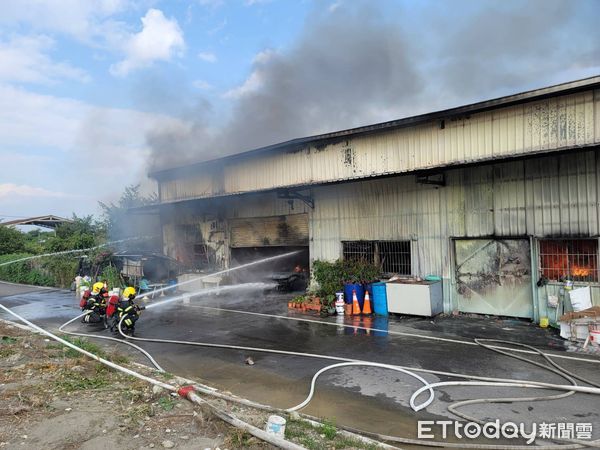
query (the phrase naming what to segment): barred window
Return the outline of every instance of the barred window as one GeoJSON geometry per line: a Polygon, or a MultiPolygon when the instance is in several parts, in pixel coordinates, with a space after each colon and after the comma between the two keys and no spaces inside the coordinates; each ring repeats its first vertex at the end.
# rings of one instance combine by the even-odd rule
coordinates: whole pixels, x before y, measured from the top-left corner
{"type": "Polygon", "coordinates": [[[560,280],[568,278],[574,281],[587,282],[598,282],[598,241],[595,239],[545,239],[539,241],[540,260],[541,274],[550,280],[560,280]]]}
{"type": "Polygon", "coordinates": [[[379,261],[382,267],[382,271],[386,273],[405,275],[411,275],[411,248],[410,241],[382,241],[377,243],[379,254],[379,261]]]}
{"type": "Polygon", "coordinates": [[[411,245],[410,241],[342,241],[343,259],[358,260],[365,261],[379,265],[383,273],[389,274],[412,275],[411,258],[411,245]]]}
{"type": "Polygon", "coordinates": [[[343,246],[343,258],[346,260],[354,260],[365,261],[371,263],[375,263],[375,243],[372,241],[346,241],[342,242],[343,246]]]}

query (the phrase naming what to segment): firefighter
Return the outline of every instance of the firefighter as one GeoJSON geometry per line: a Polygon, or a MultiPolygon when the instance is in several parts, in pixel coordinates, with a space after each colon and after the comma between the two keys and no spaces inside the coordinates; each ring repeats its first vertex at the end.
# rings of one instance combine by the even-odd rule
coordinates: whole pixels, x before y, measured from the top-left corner
{"type": "Polygon", "coordinates": [[[118,331],[118,323],[121,322],[122,329],[125,334],[134,335],[135,328],[135,324],[139,317],[140,311],[145,309],[145,307],[137,305],[134,302],[136,295],[135,287],[128,287],[124,289],[122,298],[117,307],[117,312],[115,315],[115,320],[113,323],[113,327],[114,331],[118,331]]]}
{"type": "MultiPolygon", "coordinates": [[[[82,322],[87,323],[97,323],[104,322],[105,327],[107,326],[106,319],[106,303],[108,295],[107,289],[102,282],[97,282],[92,287],[92,292],[87,297],[87,301],[81,310],[88,311],[90,312],[83,317],[82,322]]],[[[84,298],[87,296],[84,293],[84,298]]]]}

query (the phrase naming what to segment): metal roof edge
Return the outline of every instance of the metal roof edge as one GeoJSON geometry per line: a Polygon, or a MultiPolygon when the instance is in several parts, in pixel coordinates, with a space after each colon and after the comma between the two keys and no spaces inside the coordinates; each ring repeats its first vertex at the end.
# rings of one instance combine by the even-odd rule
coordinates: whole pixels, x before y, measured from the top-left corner
{"type": "Polygon", "coordinates": [[[358,182],[386,178],[390,178],[432,173],[484,165],[499,164],[512,161],[518,161],[547,156],[549,157],[574,152],[600,151],[600,145],[594,143],[575,146],[567,146],[549,150],[542,149],[527,153],[514,155],[508,155],[501,158],[487,157],[468,162],[460,161],[442,165],[418,169],[413,169],[401,172],[390,172],[326,181],[319,181],[301,184],[271,187],[257,190],[224,193],[220,193],[209,196],[196,196],[171,200],[144,206],[129,208],[129,211],[142,213],[153,208],[152,214],[160,214],[161,208],[193,202],[205,202],[219,200],[225,198],[250,195],[259,195],[288,189],[302,191],[317,187],[358,182]]]}
{"type": "Polygon", "coordinates": [[[483,101],[447,109],[375,124],[293,139],[209,160],[149,172],[148,176],[155,179],[166,178],[170,173],[181,172],[188,174],[193,172],[203,165],[217,163],[215,162],[247,157],[276,150],[287,147],[294,147],[301,146],[314,142],[319,142],[346,137],[366,134],[384,130],[388,130],[425,123],[430,121],[451,118],[469,113],[470,114],[482,112],[501,107],[506,107],[515,105],[573,93],[600,86],[600,74],[588,78],[567,82],[483,101]]]}
{"type": "Polygon", "coordinates": [[[28,224],[27,222],[43,221],[72,223],[74,221],[71,219],[65,218],[51,214],[48,215],[31,217],[27,218],[17,219],[9,221],[0,221],[0,225],[8,225],[6,226],[15,225],[28,224]]]}

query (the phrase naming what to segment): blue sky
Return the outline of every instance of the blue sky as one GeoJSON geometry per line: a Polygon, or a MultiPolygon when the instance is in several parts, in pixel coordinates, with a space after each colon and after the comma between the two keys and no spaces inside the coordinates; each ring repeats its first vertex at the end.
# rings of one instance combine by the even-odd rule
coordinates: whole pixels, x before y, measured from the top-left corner
{"type": "Polygon", "coordinates": [[[23,0],[5,4],[0,19],[0,219],[51,213],[62,215],[97,213],[97,201],[114,201],[126,185],[141,182],[147,191],[155,188],[145,175],[150,167],[170,166],[244,150],[295,137],[388,120],[600,74],[600,35],[594,19],[600,14],[600,2],[593,0],[424,1],[300,0],[23,0]]]}

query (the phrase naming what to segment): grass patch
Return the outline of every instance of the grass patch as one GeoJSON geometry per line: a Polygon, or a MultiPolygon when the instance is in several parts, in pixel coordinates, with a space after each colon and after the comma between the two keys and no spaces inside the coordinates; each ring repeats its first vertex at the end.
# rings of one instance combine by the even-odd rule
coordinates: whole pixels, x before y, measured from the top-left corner
{"type": "Polygon", "coordinates": [[[303,420],[297,420],[289,419],[286,424],[285,435],[286,438],[303,446],[310,450],[317,450],[325,448],[332,449],[351,449],[374,450],[378,447],[373,445],[369,445],[357,440],[345,437],[339,434],[333,422],[326,419],[320,427],[313,427],[310,423],[303,420]]]}
{"type": "Polygon", "coordinates": [[[176,402],[172,397],[168,396],[163,396],[165,397],[161,397],[158,401],[158,405],[165,411],[169,411],[172,410],[175,406],[176,402]]]}
{"type": "Polygon", "coordinates": [[[17,338],[9,336],[2,336],[0,339],[0,358],[6,358],[18,352],[12,346],[17,342],[17,338]]]}
{"type": "Polygon", "coordinates": [[[328,420],[324,420],[322,425],[319,430],[320,434],[324,435],[327,440],[332,440],[336,437],[337,433],[337,430],[334,423],[328,420]]]}
{"type": "Polygon", "coordinates": [[[286,424],[285,435],[286,438],[295,438],[300,437],[314,430],[314,428],[307,422],[302,420],[298,420],[288,419],[286,424]]]}
{"type": "Polygon", "coordinates": [[[246,448],[250,446],[251,440],[253,437],[250,433],[243,431],[239,429],[233,429],[229,435],[229,439],[227,439],[228,445],[237,448],[246,448]]]}
{"type": "Polygon", "coordinates": [[[16,343],[18,339],[14,337],[8,336],[2,336],[0,339],[0,344],[8,344],[8,345],[16,343]]]}
{"type": "Polygon", "coordinates": [[[14,349],[10,348],[0,347],[0,358],[6,358],[13,355],[14,354],[18,352],[14,349]]]}
{"type": "Polygon", "coordinates": [[[162,376],[163,379],[168,380],[172,379],[175,377],[172,373],[166,372],[157,372],[157,376],[158,375],[162,376]]]}
{"type": "Polygon", "coordinates": [[[150,417],[154,415],[154,411],[152,409],[151,405],[147,404],[143,404],[134,406],[128,408],[126,416],[132,421],[133,425],[142,420],[146,417],[150,417]]]}
{"type": "Polygon", "coordinates": [[[376,445],[370,445],[357,440],[343,437],[338,437],[334,443],[334,449],[344,449],[349,448],[353,449],[374,450],[378,448],[376,445]]]}
{"type": "Polygon", "coordinates": [[[92,377],[88,377],[77,374],[69,374],[63,379],[61,379],[54,382],[55,388],[63,392],[71,392],[83,390],[91,390],[103,388],[108,386],[109,382],[104,375],[97,375],[92,377]]]}
{"type": "Polygon", "coordinates": [[[130,362],[129,358],[123,355],[116,353],[109,355],[109,360],[117,364],[122,365],[127,364],[130,362]]]}
{"type": "Polygon", "coordinates": [[[65,347],[63,345],[57,344],[47,344],[46,347],[46,349],[51,350],[61,350],[65,347]]]}
{"type": "MultiPolygon", "coordinates": [[[[106,354],[99,345],[90,342],[84,338],[73,338],[66,336],[62,338],[71,343],[79,347],[102,358],[106,358],[106,354]]],[[[82,354],[75,350],[71,348],[67,348],[65,352],[65,356],[71,358],[78,358],[82,356],[82,354]]]]}

